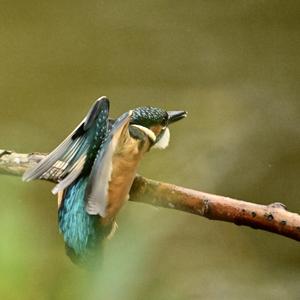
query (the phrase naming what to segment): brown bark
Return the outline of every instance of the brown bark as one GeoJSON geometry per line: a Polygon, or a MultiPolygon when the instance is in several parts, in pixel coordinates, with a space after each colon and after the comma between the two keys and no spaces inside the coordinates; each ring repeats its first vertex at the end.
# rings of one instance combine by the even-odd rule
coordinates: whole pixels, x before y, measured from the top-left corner
{"type": "MultiPolygon", "coordinates": [[[[136,177],[130,193],[130,200],[183,211],[202,216],[212,220],[219,220],[233,223],[267,231],[272,232],[300,241],[300,214],[289,212],[283,204],[279,203],[273,203],[267,206],[229,198],[189,189],[166,183],[159,182],[139,176],[136,177]]],[[[39,153],[21,154],[5,150],[0,150],[0,173],[21,176],[27,168],[31,167],[42,159],[44,155],[39,153]]]]}

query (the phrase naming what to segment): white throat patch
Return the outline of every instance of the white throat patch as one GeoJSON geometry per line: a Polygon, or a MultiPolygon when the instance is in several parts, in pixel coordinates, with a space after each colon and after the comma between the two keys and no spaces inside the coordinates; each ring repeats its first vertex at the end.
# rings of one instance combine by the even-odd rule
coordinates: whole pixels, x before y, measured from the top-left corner
{"type": "Polygon", "coordinates": [[[164,149],[169,145],[170,137],[170,133],[169,128],[166,128],[162,136],[158,142],[153,145],[153,148],[160,149],[164,149]]]}
{"type": "Polygon", "coordinates": [[[146,134],[152,141],[153,142],[155,142],[156,138],[156,137],[153,131],[143,126],[134,124],[132,125],[130,125],[135,127],[137,128],[146,134]]]}

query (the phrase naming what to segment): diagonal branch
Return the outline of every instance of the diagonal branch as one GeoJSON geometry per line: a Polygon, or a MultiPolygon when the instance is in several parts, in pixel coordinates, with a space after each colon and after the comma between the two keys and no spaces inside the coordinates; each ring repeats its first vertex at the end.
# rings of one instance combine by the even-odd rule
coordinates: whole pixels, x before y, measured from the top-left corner
{"type": "MultiPolygon", "coordinates": [[[[135,180],[131,189],[130,196],[130,201],[141,202],[187,212],[205,217],[212,220],[219,220],[247,226],[275,233],[300,241],[300,215],[287,211],[285,205],[278,203],[273,203],[267,206],[243,201],[193,190],[166,183],[159,182],[139,176],[136,176],[135,180]]],[[[37,163],[46,155],[39,153],[22,154],[6,150],[0,150],[0,173],[4,174],[21,176],[25,170],[37,163]]]]}

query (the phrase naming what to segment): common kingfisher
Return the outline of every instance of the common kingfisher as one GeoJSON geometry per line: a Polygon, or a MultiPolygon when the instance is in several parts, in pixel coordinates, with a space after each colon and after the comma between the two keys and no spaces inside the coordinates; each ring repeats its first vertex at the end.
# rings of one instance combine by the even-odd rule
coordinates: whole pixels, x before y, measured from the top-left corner
{"type": "Polygon", "coordinates": [[[95,101],[85,118],[63,142],[35,166],[24,173],[23,177],[24,181],[43,178],[58,182],[52,190],[53,194],[58,194],[58,217],[59,229],[64,239],[68,256],[75,262],[85,262],[97,253],[100,242],[112,234],[116,227],[115,218],[120,209],[126,201],[135,176],[139,162],[146,152],[153,148],[165,149],[168,145],[170,137],[168,125],[186,117],[187,113],[183,111],[167,111],[161,108],[146,106],[137,108],[123,114],[115,120],[109,119],[109,100],[104,96],[95,101]]]}

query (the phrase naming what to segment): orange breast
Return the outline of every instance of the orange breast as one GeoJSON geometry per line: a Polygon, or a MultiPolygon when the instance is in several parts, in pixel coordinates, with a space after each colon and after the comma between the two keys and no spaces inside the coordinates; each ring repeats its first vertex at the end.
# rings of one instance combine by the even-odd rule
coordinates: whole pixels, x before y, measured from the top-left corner
{"type": "Polygon", "coordinates": [[[101,220],[101,224],[106,224],[111,223],[122,206],[128,199],[128,195],[136,173],[138,165],[145,152],[149,150],[150,144],[148,139],[143,142],[138,141],[132,138],[128,135],[124,141],[120,141],[112,160],[113,166],[111,178],[109,185],[108,196],[108,203],[106,211],[106,217],[101,220]]]}

